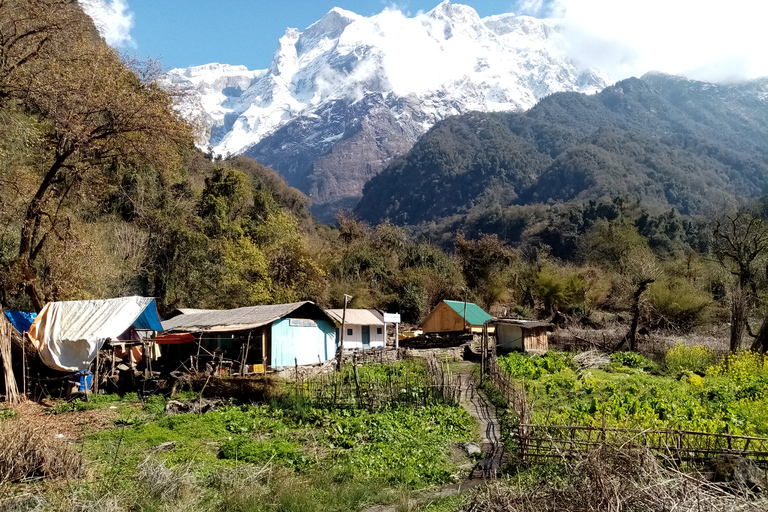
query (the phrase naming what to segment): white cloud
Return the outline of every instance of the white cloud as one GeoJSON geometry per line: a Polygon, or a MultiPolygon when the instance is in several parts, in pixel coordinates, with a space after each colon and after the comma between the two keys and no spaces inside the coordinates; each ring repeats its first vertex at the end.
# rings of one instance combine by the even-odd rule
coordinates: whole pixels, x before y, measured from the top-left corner
{"type": "Polygon", "coordinates": [[[726,3],[709,0],[555,0],[551,3],[534,0],[520,0],[518,10],[523,13],[523,7],[533,14],[561,17],[566,21],[565,38],[570,56],[585,67],[594,67],[607,72],[615,79],[641,75],[649,71],[660,71],[696,79],[719,82],[768,76],[768,60],[764,55],[768,42],[768,32],[764,27],[768,14],[768,3],[751,0],[731,0],[726,3]]]}
{"type": "Polygon", "coordinates": [[[102,36],[110,46],[117,48],[128,47],[135,47],[136,43],[132,38],[130,32],[133,27],[133,12],[129,11],[128,5],[126,0],[78,0],[82,8],[93,20],[96,26],[102,36]]]}

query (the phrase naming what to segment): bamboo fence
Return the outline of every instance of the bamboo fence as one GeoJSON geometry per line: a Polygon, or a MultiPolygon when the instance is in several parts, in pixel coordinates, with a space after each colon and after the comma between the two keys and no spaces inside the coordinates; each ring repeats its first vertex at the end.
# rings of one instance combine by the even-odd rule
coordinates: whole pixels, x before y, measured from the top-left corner
{"type": "Polygon", "coordinates": [[[498,366],[495,357],[490,356],[486,363],[487,376],[512,410],[517,414],[518,424],[510,434],[512,452],[516,452],[521,460],[529,462],[568,458],[579,458],[598,447],[608,444],[621,447],[641,446],[647,448],[657,456],[678,465],[685,463],[700,464],[719,455],[727,454],[750,458],[763,468],[768,468],[768,438],[720,433],[697,432],[679,429],[667,429],[649,430],[622,428],[606,428],[604,419],[602,427],[570,425],[544,425],[531,423],[529,406],[526,397],[524,385],[516,382],[498,366]]]}
{"type": "Polygon", "coordinates": [[[678,429],[651,430],[565,425],[542,425],[520,424],[512,437],[520,458],[525,461],[535,461],[578,457],[600,446],[607,444],[624,447],[645,447],[658,456],[679,466],[683,463],[701,464],[713,458],[724,454],[750,458],[763,468],[768,468],[768,438],[718,433],[697,432],[678,429]]]}
{"type": "Polygon", "coordinates": [[[384,406],[393,405],[421,406],[437,403],[458,404],[461,389],[459,378],[451,374],[446,364],[441,364],[434,357],[427,359],[424,372],[412,371],[407,368],[402,372],[376,376],[375,372],[363,372],[354,360],[351,367],[341,371],[309,378],[297,376],[293,392],[318,406],[345,407],[376,409],[384,406]]]}

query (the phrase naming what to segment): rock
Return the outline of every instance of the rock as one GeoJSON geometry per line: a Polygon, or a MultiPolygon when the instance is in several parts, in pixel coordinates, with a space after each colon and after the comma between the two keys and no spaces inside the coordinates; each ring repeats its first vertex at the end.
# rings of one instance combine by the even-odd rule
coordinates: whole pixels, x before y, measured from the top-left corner
{"type": "Polygon", "coordinates": [[[227,404],[222,400],[210,400],[200,399],[188,402],[183,402],[176,400],[170,400],[166,403],[165,410],[166,414],[176,414],[195,413],[200,414],[217,410],[227,404]]]}
{"type": "Polygon", "coordinates": [[[707,468],[710,480],[714,482],[729,483],[735,484],[735,487],[744,487],[755,492],[761,492],[768,489],[768,478],[766,478],[765,472],[752,460],[734,455],[728,454],[724,454],[716,457],[707,464],[707,468]]]}
{"type": "Polygon", "coordinates": [[[468,442],[462,442],[464,443],[459,443],[462,448],[469,456],[480,455],[482,454],[482,450],[476,443],[468,442]]]}
{"type": "Polygon", "coordinates": [[[167,441],[169,442],[164,442],[160,444],[155,447],[155,451],[165,451],[173,449],[175,447],[176,441],[167,441]]]}

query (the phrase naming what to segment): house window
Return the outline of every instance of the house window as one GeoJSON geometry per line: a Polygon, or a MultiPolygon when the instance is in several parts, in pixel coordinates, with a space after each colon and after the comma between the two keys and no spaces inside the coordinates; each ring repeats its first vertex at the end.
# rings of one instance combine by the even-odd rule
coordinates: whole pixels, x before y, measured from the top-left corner
{"type": "Polygon", "coordinates": [[[382,328],[377,328],[377,334],[382,334],[382,328]]]}
{"type": "Polygon", "coordinates": [[[353,330],[352,328],[348,328],[347,331],[347,336],[352,336],[353,334],[353,330]]]}

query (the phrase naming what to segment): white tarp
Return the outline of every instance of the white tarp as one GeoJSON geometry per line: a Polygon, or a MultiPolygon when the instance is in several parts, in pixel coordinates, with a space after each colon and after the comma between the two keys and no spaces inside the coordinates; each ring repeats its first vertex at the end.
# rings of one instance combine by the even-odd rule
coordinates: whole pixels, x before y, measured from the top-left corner
{"type": "Polygon", "coordinates": [[[146,307],[153,303],[154,298],[134,297],[100,300],[53,302],[46,304],[33,323],[28,333],[31,341],[38,348],[41,359],[47,366],[60,371],[78,371],[87,369],[95,358],[97,353],[108,338],[116,339],[135,323],[146,307]]]}

